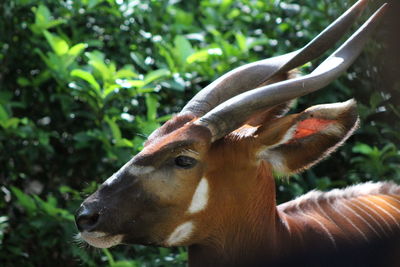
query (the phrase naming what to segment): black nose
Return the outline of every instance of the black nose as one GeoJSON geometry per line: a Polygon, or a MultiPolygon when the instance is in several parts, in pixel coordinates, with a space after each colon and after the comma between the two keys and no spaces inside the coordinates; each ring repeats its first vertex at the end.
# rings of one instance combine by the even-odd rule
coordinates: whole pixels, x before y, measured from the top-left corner
{"type": "Polygon", "coordinates": [[[100,215],[97,209],[88,207],[84,205],[80,205],[82,206],[76,211],[75,218],[75,220],[77,227],[80,232],[85,231],[93,231],[98,222],[100,215]]]}

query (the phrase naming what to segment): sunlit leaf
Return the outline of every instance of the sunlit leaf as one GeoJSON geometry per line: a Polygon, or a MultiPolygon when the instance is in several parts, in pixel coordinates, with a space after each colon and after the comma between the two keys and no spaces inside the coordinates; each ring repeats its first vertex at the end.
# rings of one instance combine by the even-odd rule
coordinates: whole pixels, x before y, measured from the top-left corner
{"type": "Polygon", "coordinates": [[[67,42],[62,39],[54,34],[52,34],[49,32],[45,30],[44,29],[43,33],[54,52],[58,55],[62,55],[67,53],[69,49],[67,42]]]}
{"type": "Polygon", "coordinates": [[[129,147],[133,148],[134,146],[134,145],[130,140],[123,138],[119,139],[116,142],[116,146],[119,147],[129,147]]]}
{"type": "Polygon", "coordinates": [[[236,41],[239,47],[242,52],[247,52],[248,49],[246,41],[246,37],[241,33],[236,33],[235,35],[236,41]]]}
{"type": "Polygon", "coordinates": [[[110,80],[113,74],[109,68],[105,63],[104,60],[105,60],[104,55],[102,52],[98,51],[93,51],[91,52],[86,52],[85,55],[89,58],[89,62],[88,63],[99,72],[104,82],[110,80]]]}
{"type": "Polygon", "coordinates": [[[181,63],[186,63],[186,59],[191,55],[192,55],[194,51],[190,43],[184,36],[180,35],[179,35],[174,38],[174,42],[175,48],[179,57],[181,63]]]}
{"type": "Polygon", "coordinates": [[[147,74],[144,79],[144,85],[146,85],[154,81],[163,77],[169,76],[170,75],[170,71],[166,69],[160,69],[153,71],[147,74]]]}
{"type": "Polygon", "coordinates": [[[86,43],[80,43],[78,44],[77,44],[70,48],[68,52],[69,55],[77,57],[75,56],[77,56],[85,50],[88,46],[86,43]]]}
{"type": "Polygon", "coordinates": [[[71,71],[71,76],[80,78],[84,80],[90,84],[99,94],[100,92],[100,86],[95,79],[92,74],[86,71],[79,69],[75,69],[71,71]]]}
{"type": "Polygon", "coordinates": [[[208,60],[210,56],[215,55],[222,55],[222,50],[219,48],[209,48],[211,49],[201,50],[196,52],[187,58],[187,62],[190,64],[196,62],[204,62],[208,60]]]}
{"type": "Polygon", "coordinates": [[[115,79],[126,78],[134,78],[138,76],[139,75],[132,70],[127,68],[126,69],[122,69],[116,72],[115,76],[114,77],[115,79]]]}
{"type": "Polygon", "coordinates": [[[34,8],[35,18],[35,23],[39,25],[39,26],[44,25],[46,25],[51,19],[51,14],[48,8],[44,5],[39,5],[35,10],[34,8]]]}

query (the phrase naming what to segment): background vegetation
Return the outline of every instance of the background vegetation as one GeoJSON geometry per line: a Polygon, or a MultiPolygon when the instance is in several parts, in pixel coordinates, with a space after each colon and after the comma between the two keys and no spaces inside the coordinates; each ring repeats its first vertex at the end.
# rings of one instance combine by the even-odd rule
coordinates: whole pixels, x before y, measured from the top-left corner
{"type": "MultiPolygon", "coordinates": [[[[150,248],[139,246],[122,246],[106,250],[86,249],[74,241],[75,227],[72,215],[84,197],[95,190],[98,185],[140,150],[147,135],[178,111],[195,93],[220,75],[237,66],[263,58],[285,53],[301,47],[350,6],[349,1],[304,1],[254,0],[149,1],[127,0],[7,0],[0,3],[0,261],[2,266],[104,266],[183,266],[187,257],[185,249],[150,248]]],[[[393,75],[389,83],[385,77],[394,70],[387,67],[383,75],[380,63],[387,48],[383,41],[370,42],[366,51],[347,73],[324,90],[299,100],[293,110],[298,111],[310,105],[346,100],[355,97],[358,101],[361,127],[334,156],[301,175],[296,175],[288,181],[278,181],[279,201],[285,201],[314,188],[325,190],[359,182],[391,179],[400,182],[400,154],[398,145],[400,140],[399,76],[393,75]]],[[[316,67],[318,61],[301,67],[306,72],[316,67]]],[[[383,30],[375,39],[381,40],[389,34],[383,30]]],[[[371,14],[372,8],[365,12],[371,14]]]]}

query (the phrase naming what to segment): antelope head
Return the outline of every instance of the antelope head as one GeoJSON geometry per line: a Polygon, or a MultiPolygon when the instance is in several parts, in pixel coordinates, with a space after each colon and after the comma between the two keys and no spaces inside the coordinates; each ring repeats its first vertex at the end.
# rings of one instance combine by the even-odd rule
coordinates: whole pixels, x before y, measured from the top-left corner
{"type": "Polygon", "coordinates": [[[248,64],[228,72],[201,91],[186,105],[180,113],[150,135],[142,150],[100,186],[98,190],[83,202],[76,215],[76,223],[82,238],[94,247],[108,247],[122,243],[167,246],[190,245],[212,240],[228,222],[233,224],[238,220],[250,219],[248,215],[255,206],[271,205],[265,209],[275,208],[273,199],[269,203],[257,202],[257,194],[272,192],[273,184],[264,183],[276,172],[287,175],[309,167],[330,153],[351,134],[358,122],[355,101],[314,106],[300,113],[283,116],[292,100],[322,88],[335,79],[350,66],[359,54],[382,14],[382,7],[339,48],[312,72],[308,75],[287,79],[291,70],[321,55],[343,36],[364,8],[366,1],[361,0],[304,47],[294,52],[248,64]]]}

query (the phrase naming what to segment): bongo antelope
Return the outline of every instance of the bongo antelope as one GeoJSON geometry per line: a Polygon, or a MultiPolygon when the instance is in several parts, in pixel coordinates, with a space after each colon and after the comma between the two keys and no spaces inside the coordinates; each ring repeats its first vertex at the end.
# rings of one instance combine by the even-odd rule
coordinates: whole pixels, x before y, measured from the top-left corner
{"type": "Polygon", "coordinates": [[[338,49],[310,74],[299,77],[291,77],[291,70],[319,56],[332,46],[347,31],[366,5],[366,0],[360,0],[305,47],[294,52],[245,65],[229,72],[198,93],[183,109],[180,113],[150,135],[143,150],[103,183],[97,191],[83,202],[76,215],[76,222],[81,238],[92,246],[106,248],[122,243],[164,246],[189,246],[189,266],[345,266],[388,266],[398,259],[400,250],[399,238],[400,222],[400,187],[391,182],[367,183],[328,192],[313,191],[287,203],[276,205],[274,173],[288,175],[307,169],[328,155],[349,137],[358,124],[355,100],[314,106],[296,114],[285,115],[292,100],[322,88],[339,76],[357,57],[382,16],[386,6],[382,7],[338,49]]]}

